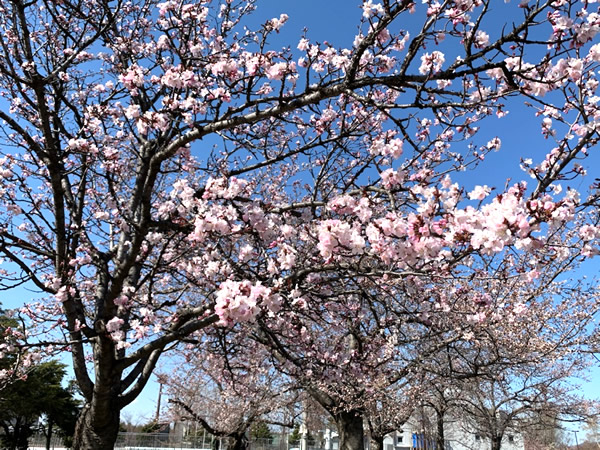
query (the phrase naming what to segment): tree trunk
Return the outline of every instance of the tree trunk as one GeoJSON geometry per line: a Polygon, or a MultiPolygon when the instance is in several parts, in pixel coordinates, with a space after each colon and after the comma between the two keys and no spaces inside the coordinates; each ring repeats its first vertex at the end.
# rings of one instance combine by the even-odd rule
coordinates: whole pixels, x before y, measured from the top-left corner
{"type": "Polygon", "coordinates": [[[244,434],[238,435],[234,435],[233,438],[234,442],[232,450],[244,450],[248,449],[249,445],[249,442],[244,432],[244,434]]]}
{"type": "Polygon", "coordinates": [[[445,444],[444,414],[440,412],[436,412],[436,430],[437,428],[436,437],[436,446],[437,450],[442,450],[446,449],[445,444]]]}
{"type": "Polygon", "coordinates": [[[491,450],[501,450],[502,436],[494,436],[492,437],[491,438],[491,450]]]}
{"type": "Polygon", "coordinates": [[[77,421],[73,442],[73,450],[113,450],[118,436],[120,420],[120,409],[115,400],[113,408],[98,408],[95,412],[93,407],[94,401],[90,404],[86,404],[83,408],[77,421]]]}
{"type": "Polygon", "coordinates": [[[53,428],[53,421],[51,417],[48,417],[48,421],[46,439],[46,450],[50,450],[53,428]]]}
{"type": "Polygon", "coordinates": [[[364,435],[363,418],[361,414],[355,411],[336,413],[334,416],[338,430],[339,438],[339,450],[364,450],[364,435]]]}
{"type": "MultiPolygon", "coordinates": [[[[115,344],[109,336],[100,336],[94,346],[94,372],[95,378],[91,391],[85,392],[86,402],[79,415],[75,428],[72,450],[113,450],[119,433],[120,417],[120,410],[124,405],[121,395],[122,391],[122,370],[118,368],[117,357],[120,353],[115,348],[115,344]]],[[[75,364],[79,361],[74,360],[75,364]]]]}
{"type": "Polygon", "coordinates": [[[28,437],[29,437],[26,429],[22,428],[18,431],[17,437],[16,435],[15,448],[18,450],[27,450],[28,448],[28,437]]]}
{"type": "Polygon", "coordinates": [[[21,422],[18,418],[14,426],[14,440],[11,448],[18,450],[28,450],[28,439],[31,434],[31,425],[27,420],[21,422]]]}
{"type": "Polygon", "coordinates": [[[384,436],[376,436],[372,434],[370,440],[370,449],[368,450],[383,450],[384,446],[384,436]]]}

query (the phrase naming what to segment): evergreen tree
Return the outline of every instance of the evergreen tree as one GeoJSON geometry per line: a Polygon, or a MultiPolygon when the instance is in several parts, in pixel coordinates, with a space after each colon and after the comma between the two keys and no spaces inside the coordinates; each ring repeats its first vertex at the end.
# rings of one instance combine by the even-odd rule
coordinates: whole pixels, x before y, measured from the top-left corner
{"type": "Polygon", "coordinates": [[[288,440],[290,445],[298,445],[300,441],[301,437],[301,434],[299,429],[299,425],[296,425],[293,429],[292,433],[289,436],[288,440]]]}
{"type": "Polygon", "coordinates": [[[141,431],[143,433],[158,433],[163,427],[162,425],[154,421],[152,421],[142,426],[141,431]]]}
{"type": "Polygon", "coordinates": [[[77,401],[73,398],[73,394],[61,384],[65,374],[65,365],[56,361],[50,361],[38,365],[31,370],[25,379],[15,381],[4,389],[0,398],[0,426],[3,430],[2,445],[8,449],[27,449],[29,437],[33,434],[33,427],[41,417],[45,418],[45,433],[47,437],[47,448],[55,428],[59,427],[67,441],[73,434],[79,409],[77,401]]]}
{"type": "Polygon", "coordinates": [[[260,421],[252,426],[251,431],[251,438],[254,440],[265,440],[271,443],[273,436],[271,431],[268,425],[264,421],[260,421]]]}

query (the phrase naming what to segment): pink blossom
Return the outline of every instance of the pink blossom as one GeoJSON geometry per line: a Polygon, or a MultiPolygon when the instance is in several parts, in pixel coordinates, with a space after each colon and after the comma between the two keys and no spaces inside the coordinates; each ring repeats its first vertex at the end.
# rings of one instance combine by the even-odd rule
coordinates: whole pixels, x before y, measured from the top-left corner
{"type": "Polygon", "coordinates": [[[119,79],[124,85],[127,89],[132,90],[138,87],[143,85],[144,81],[144,73],[142,68],[136,64],[132,64],[125,73],[119,76],[119,79]]]}
{"type": "Polygon", "coordinates": [[[427,75],[428,73],[432,73],[439,72],[446,59],[443,53],[437,50],[431,53],[425,53],[421,58],[421,65],[419,68],[419,72],[423,75],[427,75]]]}
{"type": "Polygon", "coordinates": [[[129,302],[130,298],[126,295],[122,295],[117,297],[116,297],[114,301],[116,305],[121,306],[127,306],[129,302]]]}
{"type": "Polygon", "coordinates": [[[309,42],[306,38],[302,38],[299,42],[297,46],[298,49],[302,51],[306,51],[309,47],[309,42]]]}
{"type": "Polygon", "coordinates": [[[265,69],[265,73],[268,79],[280,80],[284,78],[284,77],[289,71],[288,64],[284,62],[279,62],[281,63],[276,63],[269,66],[265,69]]]}
{"type": "Polygon", "coordinates": [[[473,191],[472,190],[469,194],[469,199],[474,200],[482,200],[489,195],[491,189],[486,185],[483,186],[476,186],[473,191]]]}
{"type": "Polygon", "coordinates": [[[486,144],[486,148],[490,150],[497,151],[501,148],[501,142],[500,138],[496,137],[492,139],[486,144]]]}
{"type": "Polygon", "coordinates": [[[527,306],[523,303],[517,303],[513,308],[513,313],[518,316],[523,315],[527,310],[527,306]]]}
{"type": "Polygon", "coordinates": [[[164,16],[168,11],[173,10],[177,7],[177,2],[173,0],[169,0],[167,1],[162,3],[158,3],[157,6],[159,8],[159,12],[160,16],[164,16]]]}
{"type": "Polygon", "coordinates": [[[274,18],[268,21],[268,23],[273,30],[278,31],[279,31],[282,26],[286,23],[289,18],[290,17],[286,14],[282,13],[279,18],[274,18]]]}
{"type": "Polygon", "coordinates": [[[318,248],[323,258],[328,259],[335,253],[348,251],[353,254],[358,254],[365,246],[365,240],[361,235],[359,229],[339,220],[325,220],[320,223],[318,227],[318,248]]]}
{"type": "Polygon", "coordinates": [[[6,209],[10,214],[17,215],[21,214],[23,212],[21,208],[18,205],[14,204],[11,203],[11,204],[6,205],[6,209]]]}
{"type": "Polygon", "coordinates": [[[590,47],[588,54],[588,58],[592,60],[593,61],[600,62],[600,43],[598,43],[590,47]]]}
{"type": "Polygon", "coordinates": [[[266,299],[268,304],[272,307],[276,307],[278,300],[277,298],[271,298],[271,290],[260,283],[252,284],[249,280],[241,281],[226,280],[219,287],[216,294],[216,300],[215,313],[220,317],[222,325],[227,325],[235,321],[247,321],[252,320],[259,310],[259,302],[266,299]]]}
{"type": "Polygon", "coordinates": [[[489,35],[485,32],[481,30],[478,30],[475,35],[474,43],[477,48],[482,48],[486,47],[489,43],[489,35]]]}
{"type": "Polygon", "coordinates": [[[580,79],[582,75],[583,65],[583,60],[575,58],[570,58],[568,64],[567,73],[572,80],[576,81],[580,79]]]}
{"type": "Polygon", "coordinates": [[[295,266],[296,262],[296,251],[290,246],[286,244],[282,244],[279,249],[278,254],[278,262],[280,267],[284,270],[290,270],[295,266]]]}
{"type": "Polygon", "coordinates": [[[580,228],[579,233],[582,238],[586,240],[590,240],[598,238],[600,235],[600,231],[599,233],[598,227],[591,225],[585,225],[580,228]]]}
{"type": "Polygon", "coordinates": [[[183,87],[183,83],[181,79],[181,75],[180,71],[175,68],[169,68],[162,77],[160,81],[162,85],[172,88],[176,89],[180,89],[183,87]]]}
{"type": "Polygon", "coordinates": [[[373,209],[372,211],[371,205],[368,198],[363,197],[359,201],[357,205],[353,210],[353,212],[360,221],[364,223],[368,222],[371,218],[373,214],[373,209]]]}
{"type": "Polygon", "coordinates": [[[403,150],[403,142],[401,139],[396,138],[388,140],[382,139],[378,139],[373,142],[369,149],[369,153],[376,155],[390,156],[395,159],[399,158],[402,154],[403,150]]]}
{"type": "Polygon", "coordinates": [[[206,183],[203,196],[204,199],[222,198],[229,199],[233,199],[241,193],[244,192],[249,183],[246,180],[234,177],[228,179],[223,177],[221,178],[217,178],[209,177],[206,183]]]}
{"type": "Polygon", "coordinates": [[[129,119],[135,119],[139,117],[141,113],[141,109],[139,105],[135,104],[131,104],[126,108],[125,112],[125,116],[129,119]]]}
{"type": "Polygon", "coordinates": [[[384,187],[388,189],[392,188],[397,185],[401,184],[404,179],[404,173],[401,169],[397,171],[391,168],[390,168],[380,173],[381,180],[384,187]]]}
{"type": "Polygon", "coordinates": [[[157,41],[157,49],[160,50],[166,50],[169,46],[169,40],[167,36],[163,34],[163,35],[160,36],[157,41]]]}
{"type": "Polygon", "coordinates": [[[246,262],[248,261],[252,258],[254,251],[253,247],[248,244],[243,246],[240,250],[238,255],[238,259],[242,262],[246,262]]]}
{"type": "Polygon", "coordinates": [[[231,78],[237,76],[238,66],[234,60],[228,59],[225,60],[221,60],[213,64],[211,68],[211,72],[215,75],[226,75],[231,78]]]}
{"type": "Polygon", "coordinates": [[[116,331],[120,330],[124,323],[124,320],[118,317],[113,317],[111,320],[106,323],[106,330],[110,333],[116,332],[116,331]]]}
{"type": "Polygon", "coordinates": [[[343,195],[334,198],[328,203],[328,207],[332,210],[339,214],[348,214],[353,212],[356,206],[356,202],[354,197],[347,195],[343,195]]]}
{"type": "Polygon", "coordinates": [[[373,3],[373,1],[372,0],[368,0],[363,2],[362,6],[363,12],[363,17],[368,18],[369,18],[376,14],[382,14],[384,13],[384,9],[382,5],[378,3],[373,3]]]}

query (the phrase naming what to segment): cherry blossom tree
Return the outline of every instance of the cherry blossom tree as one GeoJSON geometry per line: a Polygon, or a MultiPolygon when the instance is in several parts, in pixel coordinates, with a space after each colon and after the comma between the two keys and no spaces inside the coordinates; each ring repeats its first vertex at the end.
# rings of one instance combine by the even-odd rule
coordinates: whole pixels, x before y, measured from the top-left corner
{"type": "MultiPolygon", "coordinates": [[[[263,333],[257,338],[272,349],[280,363],[279,369],[298,381],[332,416],[337,423],[341,447],[354,448],[364,441],[363,424],[368,424],[373,442],[381,442],[385,434],[401,427],[420,404],[426,404],[435,411],[436,434],[442,443],[444,439],[443,427],[449,403],[459,404],[446,388],[461,383],[480,383],[484,380],[501,380],[511,386],[513,376],[527,370],[539,377],[526,380],[527,387],[562,384],[566,378],[582,372],[589,362],[584,353],[589,343],[598,309],[597,292],[594,286],[556,279],[576,266],[581,249],[573,248],[558,258],[543,251],[536,256],[544,262],[544,270],[532,276],[514,276],[510,271],[515,267],[528,267],[533,253],[506,255],[506,259],[483,259],[494,272],[483,271],[467,278],[406,276],[401,280],[381,280],[368,275],[357,279],[312,277],[310,281],[298,285],[294,295],[301,309],[283,306],[276,316],[257,319],[263,333]]],[[[570,231],[553,236],[559,246],[570,240],[570,231]]],[[[563,411],[580,401],[564,395],[563,411]]],[[[527,413],[530,403],[519,409],[520,418],[527,413]]]]}
{"type": "MultiPolygon", "coordinates": [[[[595,1],[541,0],[508,5],[512,24],[498,28],[490,20],[495,2],[478,0],[355,2],[363,9],[354,43],[345,48],[312,41],[307,33],[283,49],[271,43],[289,18],[284,13],[252,27],[248,19],[261,2],[250,0],[199,1],[111,0],[10,0],[0,4],[0,92],[8,107],[0,111],[2,123],[0,254],[9,263],[2,271],[2,287],[9,290],[27,282],[47,297],[21,308],[38,330],[27,335],[27,344],[51,351],[69,350],[85,404],[77,426],[74,449],[110,449],[117,436],[120,410],[140,394],[163,352],[208,326],[264,319],[267,339],[302,337],[301,316],[311,310],[309,331],[329,332],[329,321],[356,307],[348,323],[352,332],[372,304],[423,337],[447,328],[449,302],[437,287],[440,281],[455,280],[455,297],[472,306],[484,293],[468,287],[471,280],[536,280],[550,263],[596,254],[597,218],[577,222],[581,210],[595,201],[567,188],[585,175],[580,161],[598,141],[597,71],[600,47],[591,43],[599,28],[595,1]],[[534,185],[514,182],[493,193],[489,186],[464,187],[458,184],[462,171],[474,167],[502,145],[499,138],[477,134],[486,121],[505,115],[510,97],[526,99],[550,144],[544,157],[533,154],[521,163],[534,185]],[[418,293],[433,293],[415,304],[418,293]],[[385,305],[384,298],[405,300],[385,305]]],[[[369,380],[386,379],[375,360],[397,341],[412,343],[414,338],[374,319],[353,334],[339,329],[331,337],[337,350],[374,371],[369,380]]],[[[346,417],[345,426],[362,430],[362,415],[345,400],[335,413],[346,417]]],[[[410,374],[416,358],[386,356],[382,367],[403,367],[398,376],[410,374]]],[[[475,322],[487,318],[471,306],[453,318],[475,322]]],[[[507,316],[525,314],[528,306],[518,301],[508,306],[507,316]]],[[[317,339],[314,344],[324,360],[338,363],[317,339]]],[[[313,392],[333,393],[326,383],[313,392]]]]}
{"type": "Polygon", "coordinates": [[[4,391],[12,382],[26,378],[28,372],[34,368],[39,361],[41,354],[34,350],[26,351],[24,344],[26,341],[27,332],[25,324],[21,317],[13,311],[7,311],[2,309],[0,304],[0,398],[4,398],[4,391]]]}
{"type": "Polygon", "coordinates": [[[289,382],[273,369],[269,361],[269,354],[262,349],[251,348],[254,343],[238,333],[234,335],[229,331],[217,331],[211,333],[210,341],[203,344],[204,352],[197,352],[195,346],[181,353],[182,363],[177,365],[177,370],[167,372],[161,375],[161,380],[167,388],[170,406],[170,417],[179,422],[184,421],[197,423],[213,436],[228,438],[232,441],[231,449],[238,450],[246,449],[249,445],[248,434],[252,427],[260,423],[269,423],[293,427],[299,401],[298,391],[289,382]],[[282,417],[293,418],[284,423],[282,417]]]}
{"type": "Polygon", "coordinates": [[[370,442],[369,448],[376,450],[384,450],[384,440],[386,436],[402,429],[409,420],[414,415],[415,409],[415,405],[419,405],[420,397],[416,393],[422,394],[417,389],[407,390],[409,389],[402,390],[395,384],[390,386],[386,389],[382,389],[375,394],[369,397],[365,410],[365,420],[370,442]],[[408,392],[413,395],[407,395],[408,392]]]}
{"type": "Polygon", "coordinates": [[[536,412],[547,421],[554,416],[567,420],[577,421],[582,420],[594,413],[593,403],[572,394],[572,388],[560,383],[556,380],[537,378],[538,374],[528,374],[521,377],[512,376],[506,380],[479,380],[478,384],[472,383],[469,390],[463,397],[462,407],[465,429],[478,434],[487,440],[490,450],[497,450],[501,449],[508,436],[522,433],[531,426],[530,419],[536,412]],[[512,385],[507,384],[509,379],[512,385]]]}
{"type": "MultiPolygon", "coordinates": [[[[435,358],[426,363],[429,373],[433,376],[424,390],[423,403],[432,413],[432,417],[437,425],[433,433],[439,447],[445,444],[444,428],[448,422],[461,423],[469,434],[475,433],[487,439],[492,450],[499,449],[508,434],[524,434],[534,429],[538,430],[550,423],[556,426],[562,423],[579,421],[594,414],[598,407],[596,402],[587,400],[577,393],[576,377],[584,377],[593,361],[585,353],[593,328],[593,318],[598,309],[595,295],[588,293],[580,286],[565,287],[565,281],[545,285],[542,292],[538,293],[535,302],[527,302],[528,313],[510,320],[489,320],[475,328],[472,341],[451,344],[435,358]]],[[[493,310],[498,310],[498,302],[505,303],[509,295],[522,299],[522,293],[509,286],[501,296],[499,289],[489,291],[495,294],[493,310]]]]}

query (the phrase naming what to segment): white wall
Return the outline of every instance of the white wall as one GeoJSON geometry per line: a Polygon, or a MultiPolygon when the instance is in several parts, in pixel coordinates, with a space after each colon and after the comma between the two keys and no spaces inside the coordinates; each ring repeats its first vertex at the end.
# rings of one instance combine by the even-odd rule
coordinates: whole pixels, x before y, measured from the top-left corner
{"type": "MultiPolygon", "coordinates": [[[[477,435],[474,431],[470,431],[467,425],[457,422],[453,422],[445,424],[445,437],[447,442],[445,450],[490,450],[490,441],[484,437],[477,435]]],[[[419,433],[422,429],[410,420],[401,430],[386,436],[384,440],[384,450],[411,450],[413,441],[412,437],[413,433],[419,433]]],[[[502,444],[502,450],[524,450],[523,436],[515,432],[507,432],[504,437],[502,444]]]]}

